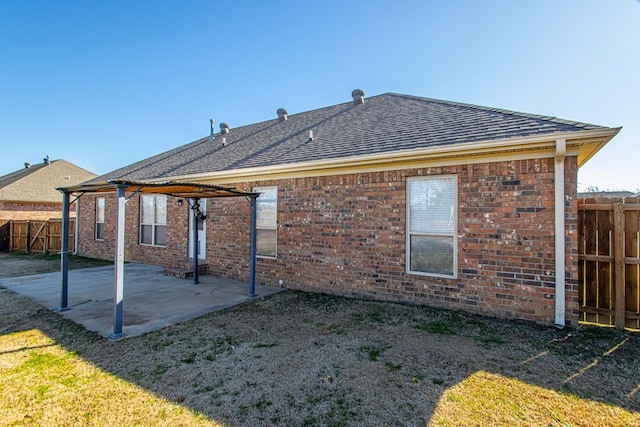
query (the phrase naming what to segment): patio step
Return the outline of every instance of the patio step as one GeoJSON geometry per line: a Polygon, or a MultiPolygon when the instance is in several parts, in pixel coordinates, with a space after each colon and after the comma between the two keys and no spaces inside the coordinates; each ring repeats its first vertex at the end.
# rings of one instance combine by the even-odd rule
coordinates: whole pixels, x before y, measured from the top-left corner
{"type": "MultiPolygon", "coordinates": [[[[177,266],[179,267],[163,267],[163,274],[168,276],[177,277],[185,279],[193,277],[193,267],[177,266]]],[[[198,264],[198,275],[207,275],[207,264],[198,264]]]]}

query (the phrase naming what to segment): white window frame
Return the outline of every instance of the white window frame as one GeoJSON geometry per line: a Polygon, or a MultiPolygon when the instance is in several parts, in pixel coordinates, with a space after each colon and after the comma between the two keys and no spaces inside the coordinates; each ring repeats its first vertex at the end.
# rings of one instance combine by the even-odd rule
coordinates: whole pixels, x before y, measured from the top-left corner
{"type": "Polygon", "coordinates": [[[95,198],[95,214],[96,212],[95,221],[95,225],[94,236],[95,240],[104,241],[104,231],[105,233],[104,227],[105,211],[106,203],[105,198],[101,197],[95,198]],[[99,224],[101,225],[100,229],[103,235],[99,236],[99,224]]]}
{"type": "Polygon", "coordinates": [[[166,216],[168,215],[167,208],[167,195],[157,195],[141,195],[140,199],[139,238],[139,245],[161,247],[166,247],[167,225],[167,220],[166,216]],[[144,217],[143,213],[144,207],[144,198],[153,198],[153,221],[149,223],[144,222],[144,217]],[[165,204],[165,219],[164,223],[157,222],[157,211],[158,199],[163,199],[165,204]],[[142,241],[143,235],[143,226],[151,226],[152,234],[152,239],[151,243],[145,243],[142,241]],[[165,244],[157,244],[157,228],[163,226],[165,227],[165,244]]]}
{"type": "MultiPolygon", "coordinates": [[[[261,193],[256,200],[256,215],[258,216],[258,220],[256,223],[256,251],[260,245],[259,245],[257,241],[259,236],[258,230],[271,230],[275,231],[275,255],[255,253],[258,258],[277,259],[278,237],[277,225],[278,207],[278,186],[262,186],[260,187],[254,187],[253,192],[257,193],[261,193]],[[275,202],[275,223],[271,225],[263,226],[259,225],[259,220],[261,199],[262,195],[266,190],[275,190],[275,200],[268,199],[269,202],[275,202]]],[[[266,201],[263,197],[262,202],[266,201]]]]}
{"type": "Polygon", "coordinates": [[[407,178],[406,187],[406,249],[406,272],[409,274],[453,279],[457,278],[458,268],[458,240],[457,236],[458,224],[458,180],[457,175],[433,175],[431,176],[424,176],[407,178]],[[451,215],[453,223],[453,230],[440,232],[420,232],[411,230],[411,182],[423,180],[442,180],[444,179],[452,181],[453,189],[453,211],[451,215]],[[451,237],[453,241],[453,274],[449,275],[445,274],[411,270],[411,236],[451,237]]]}

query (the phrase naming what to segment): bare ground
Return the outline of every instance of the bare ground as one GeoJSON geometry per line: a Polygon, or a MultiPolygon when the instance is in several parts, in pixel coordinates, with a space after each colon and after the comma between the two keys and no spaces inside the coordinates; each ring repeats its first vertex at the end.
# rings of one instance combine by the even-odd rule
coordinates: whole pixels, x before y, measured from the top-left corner
{"type": "MultiPolygon", "coordinates": [[[[234,425],[483,425],[482,410],[470,417],[456,403],[465,397],[454,394],[458,388],[480,379],[503,378],[572,399],[600,402],[627,411],[640,423],[640,336],[592,327],[567,330],[540,327],[529,323],[504,321],[445,310],[295,292],[286,292],[246,305],[211,314],[138,337],[117,341],[105,340],[13,292],[0,287],[0,335],[35,329],[43,332],[65,348],[107,372],[186,407],[205,414],[209,419],[234,425]]],[[[537,425],[539,419],[546,425],[567,425],[534,397],[520,422],[511,423],[506,413],[489,424],[537,425]]],[[[0,258],[0,278],[12,273],[6,259],[0,258]]],[[[591,419],[580,416],[569,425],[590,425],[591,419]]],[[[601,425],[624,425],[605,415],[601,425]]],[[[521,395],[507,396],[507,402],[521,402],[521,395]]]]}

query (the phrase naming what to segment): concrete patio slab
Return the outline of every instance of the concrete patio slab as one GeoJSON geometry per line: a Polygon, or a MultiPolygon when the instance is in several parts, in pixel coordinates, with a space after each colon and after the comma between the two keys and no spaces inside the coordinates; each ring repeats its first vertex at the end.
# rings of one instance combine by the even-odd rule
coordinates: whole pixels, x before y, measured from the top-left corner
{"type": "MultiPolygon", "coordinates": [[[[256,285],[256,297],[249,297],[249,283],[211,276],[200,276],[200,284],[193,285],[190,280],[163,275],[161,267],[132,263],[125,264],[124,276],[123,331],[126,337],[132,337],[212,312],[270,295],[284,290],[284,288],[256,285]]],[[[63,316],[104,337],[111,335],[114,331],[114,266],[103,266],[69,271],[69,310],[58,312],[63,316]]],[[[61,289],[60,273],[48,273],[36,275],[0,279],[0,285],[32,299],[51,310],[59,310],[61,289]]]]}

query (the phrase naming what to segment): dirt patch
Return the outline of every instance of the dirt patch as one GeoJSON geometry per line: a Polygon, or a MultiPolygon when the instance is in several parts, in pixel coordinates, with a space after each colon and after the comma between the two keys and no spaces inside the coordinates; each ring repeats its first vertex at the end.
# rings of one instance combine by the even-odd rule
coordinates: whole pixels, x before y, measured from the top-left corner
{"type": "Polygon", "coordinates": [[[640,423],[640,365],[640,337],[633,334],[588,327],[571,330],[559,330],[518,322],[509,322],[432,308],[349,299],[297,292],[286,292],[249,304],[208,315],[141,336],[114,342],[103,339],[29,300],[0,287],[0,336],[19,331],[38,330],[80,358],[119,378],[222,423],[233,425],[448,425],[628,425],[640,423]],[[621,411],[626,418],[616,418],[621,411]]]}
{"type": "MultiPolygon", "coordinates": [[[[28,254],[20,252],[0,252],[0,278],[25,276],[29,275],[47,273],[60,271],[61,265],[60,255],[54,254],[28,254]]],[[[71,255],[69,257],[69,269],[77,269],[93,267],[104,265],[111,265],[112,261],[101,260],[71,255]]]]}

